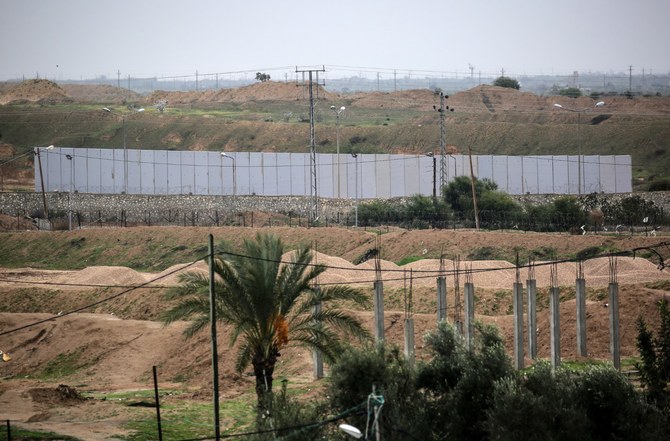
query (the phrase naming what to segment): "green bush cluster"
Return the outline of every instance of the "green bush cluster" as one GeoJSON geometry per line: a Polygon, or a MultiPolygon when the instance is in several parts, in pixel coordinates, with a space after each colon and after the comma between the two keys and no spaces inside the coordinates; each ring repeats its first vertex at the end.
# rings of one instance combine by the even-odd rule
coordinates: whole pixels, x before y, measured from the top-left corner
{"type": "MultiPolygon", "coordinates": [[[[545,204],[518,202],[508,194],[499,190],[494,182],[488,179],[476,179],[474,184],[480,227],[488,229],[515,229],[533,231],[570,231],[581,235],[583,226],[589,230],[603,230],[606,225],[614,226],[618,225],[627,226],[645,225],[644,220],[649,227],[668,224],[668,216],[652,202],[637,195],[629,196],[616,201],[596,193],[580,196],[560,196],[545,204]]],[[[360,204],[358,218],[361,226],[392,225],[418,229],[427,228],[474,227],[474,208],[471,179],[465,176],[459,176],[443,188],[441,197],[437,198],[415,195],[404,205],[385,200],[376,200],[360,204]]]]}
{"type": "MultiPolygon", "coordinates": [[[[474,344],[469,349],[455,327],[443,321],[435,331],[426,335],[425,342],[429,357],[416,365],[409,362],[399,349],[382,343],[373,346],[348,349],[333,366],[325,395],[317,404],[308,404],[306,413],[296,410],[296,404],[285,397],[275,402],[274,413],[276,421],[282,421],[282,427],[304,423],[306,415],[317,419],[321,411],[321,421],[328,421],[327,416],[337,415],[337,423],[345,422],[369,433],[367,439],[373,439],[374,406],[369,401],[372,392],[383,397],[383,406],[377,418],[382,439],[389,441],[404,440],[499,440],[573,440],[588,441],[621,440],[664,440],[670,428],[670,418],[666,410],[634,387],[627,377],[608,365],[592,365],[578,368],[553,368],[544,361],[522,371],[514,370],[497,329],[477,323],[474,344]],[[285,415],[296,415],[293,420],[285,415]]],[[[325,424],[297,438],[285,432],[287,439],[351,439],[336,429],[336,424],[325,424]]]]}
{"type": "Polygon", "coordinates": [[[358,209],[359,226],[370,226],[388,224],[397,225],[411,229],[442,228],[446,226],[446,222],[451,218],[449,206],[442,200],[438,198],[434,199],[430,197],[419,195],[414,195],[405,205],[395,204],[386,200],[376,200],[366,203],[361,204],[358,209]]]}

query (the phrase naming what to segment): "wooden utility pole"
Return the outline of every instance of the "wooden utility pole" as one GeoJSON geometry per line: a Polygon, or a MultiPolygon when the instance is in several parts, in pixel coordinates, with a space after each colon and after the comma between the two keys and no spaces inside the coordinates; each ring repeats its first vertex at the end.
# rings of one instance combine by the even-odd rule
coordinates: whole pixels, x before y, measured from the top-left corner
{"type": "Polygon", "coordinates": [[[44,213],[44,217],[47,222],[49,218],[48,214],[48,210],[45,193],[45,189],[41,158],[40,152],[40,148],[38,146],[36,149],[36,154],[38,159],[38,163],[40,175],[41,186],[41,190],[43,203],[44,213]]]}

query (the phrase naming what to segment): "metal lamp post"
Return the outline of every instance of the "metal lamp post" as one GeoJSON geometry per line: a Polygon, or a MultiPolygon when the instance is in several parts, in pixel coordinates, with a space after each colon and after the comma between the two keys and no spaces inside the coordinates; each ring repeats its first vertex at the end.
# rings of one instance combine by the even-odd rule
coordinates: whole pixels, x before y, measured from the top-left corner
{"type": "MultiPolygon", "coordinates": [[[[583,163],[581,151],[581,129],[580,131],[581,123],[581,114],[592,108],[589,107],[578,109],[569,108],[555,102],[554,107],[564,110],[572,112],[577,113],[578,117],[577,126],[578,136],[578,194],[581,195],[582,194],[583,180],[583,163]]],[[[600,101],[596,103],[594,107],[601,107],[605,105],[605,101],[600,101]]]]}
{"type": "Polygon", "coordinates": [[[221,157],[223,158],[227,158],[232,160],[232,164],[233,182],[233,194],[235,197],[236,193],[236,176],[235,159],[234,157],[229,155],[225,152],[221,152],[221,157]]]}
{"type": "Polygon", "coordinates": [[[68,197],[68,230],[71,231],[72,229],[72,209],[71,202],[73,190],[74,161],[73,155],[66,154],[66,158],[70,161],[70,187],[68,197]]]}
{"type": "Polygon", "coordinates": [[[454,174],[453,178],[454,180],[457,176],[457,161],[455,157],[453,155],[449,154],[448,156],[454,160],[454,174]]]}
{"type": "Polygon", "coordinates": [[[355,160],[355,226],[357,229],[358,225],[358,158],[358,154],[356,153],[351,153],[352,156],[355,160]]]}
{"type": "Polygon", "coordinates": [[[340,159],[339,140],[340,114],[346,109],[345,106],[341,106],[338,110],[334,105],[329,107],[336,115],[336,145],[337,165],[336,169],[337,175],[337,190],[336,194],[338,199],[340,198],[340,159]]]}
{"type": "MultiPolygon", "coordinates": [[[[123,146],[124,178],[124,193],[128,195],[128,168],[127,145],[126,116],[129,114],[124,114],[116,112],[109,108],[105,107],[102,110],[122,119],[123,142],[123,146]]],[[[132,113],[140,113],[145,111],[145,108],[141,108],[132,113]]]]}

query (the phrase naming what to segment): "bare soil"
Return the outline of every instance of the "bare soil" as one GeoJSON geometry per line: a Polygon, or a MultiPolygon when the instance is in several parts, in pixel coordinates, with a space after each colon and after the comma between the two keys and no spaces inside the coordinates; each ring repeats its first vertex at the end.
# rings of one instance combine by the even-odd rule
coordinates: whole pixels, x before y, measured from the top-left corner
{"type": "MultiPolygon", "coordinates": [[[[48,430],[88,440],[115,439],[128,433],[124,426],[133,416],[131,410],[108,401],[79,399],[77,393],[151,389],[151,366],[157,366],[161,388],[177,387],[188,391],[187,397],[202,400],[211,399],[210,342],[205,332],[187,341],[182,335],[186,322],[165,327],[156,320],[168,305],[163,298],[165,286],[176,283],[174,275],[149,289],[137,290],[71,316],[67,312],[120,293],[123,289],[49,285],[44,283],[138,285],[160,275],[143,273],[119,266],[97,266],[75,271],[50,271],[27,268],[0,269],[0,284],[0,332],[26,327],[0,337],[0,349],[12,357],[0,365],[0,417],[35,430],[48,430]],[[68,359],[72,369],[54,372],[49,369],[65,365],[68,359]]],[[[414,269],[413,294],[417,358],[427,358],[422,336],[435,327],[434,273],[420,273],[440,268],[436,259],[425,259],[400,268],[392,262],[407,256],[464,256],[481,247],[530,250],[553,247],[560,254],[575,253],[590,246],[613,245],[623,250],[661,242],[663,238],[576,236],[532,233],[500,233],[465,231],[393,231],[383,236],[383,275],[385,282],[385,329],[388,342],[403,345],[403,275],[399,269],[414,269]]],[[[157,92],[145,97],[111,86],[60,85],[47,80],[32,80],[16,84],[0,83],[0,104],[113,103],[137,102],[147,106],[166,99],[171,106],[218,102],[283,101],[303,100],[304,90],[292,83],[267,82],[230,90],[187,92],[157,92]]],[[[619,258],[619,272],[622,357],[635,357],[635,322],[640,315],[656,327],[656,303],[670,292],[668,268],[660,272],[655,263],[643,259],[619,258]]],[[[370,261],[356,266],[350,263],[373,246],[373,234],[336,228],[304,229],[271,229],[293,244],[305,239],[320,244],[318,262],[338,267],[325,273],[320,283],[351,283],[370,292],[371,283],[370,261]]],[[[502,261],[461,262],[461,269],[505,269],[473,275],[477,292],[476,319],[497,325],[510,352],[512,344],[511,288],[516,276],[514,266],[502,261]]],[[[588,288],[587,327],[589,359],[607,360],[609,356],[609,309],[606,298],[610,262],[601,259],[587,262],[584,268],[588,288]]],[[[550,109],[556,100],[509,89],[481,86],[450,96],[448,105],[476,114],[550,109]]],[[[436,102],[432,92],[424,90],[346,95],[353,108],[427,109],[436,102]]],[[[561,356],[576,360],[574,265],[564,264],[557,269],[564,299],[561,305],[561,356]]],[[[219,328],[222,399],[253,393],[251,376],[233,371],[234,351],[226,347],[229,328],[219,328]]],[[[279,361],[277,375],[318,389],[324,382],[311,380],[311,355],[303,349],[286,349],[279,361]]],[[[640,114],[670,113],[670,99],[612,97],[607,104],[608,112],[640,114]]],[[[152,230],[138,229],[77,231],[91,240],[106,234],[124,246],[111,253],[138,253],[128,243],[152,230]]],[[[538,316],[539,357],[549,357],[548,313],[544,296],[538,316]]],[[[174,235],[184,241],[203,240],[205,228],[164,228],[155,236],[174,235]]],[[[0,229],[34,229],[31,220],[0,215],[0,229]]],[[[8,184],[32,186],[32,177],[2,168],[8,184]]],[[[256,233],[257,228],[220,229],[235,243],[256,233]]],[[[550,280],[548,267],[536,267],[537,284],[544,293],[550,280]]],[[[455,280],[449,275],[449,320],[454,320],[455,280]]],[[[372,311],[351,311],[372,330],[372,311]]],[[[572,107],[590,107],[593,101],[586,97],[568,101],[572,107]]],[[[0,158],[15,155],[14,146],[0,145],[0,158]]],[[[320,88],[318,95],[332,101],[344,98],[320,88]]],[[[444,261],[446,270],[453,270],[453,260],[444,261]]],[[[551,117],[570,118],[566,112],[551,117]]],[[[241,146],[226,145],[226,149],[235,150],[241,146]]]]}
{"type": "MultiPolygon", "coordinates": [[[[68,315],[69,311],[122,292],[123,288],[104,289],[43,284],[78,284],[139,285],[180,267],[176,266],[157,273],[141,273],[125,267],[88,267],[78,271],[44,270],[29,268],[0,269],[0,311],[0,332],[28,326],[0,337],[0,350],[10,354],[11,360],[0,364],[0,417],[36,430],[45,429],[89,440],[112,439],[125,433],[124,425],[134,416],[131,410],[106,401],[77,399],[77,393],[151,389],[153,365],[158,367],[160,389],[179,388],[188,391],[185,398],[210,401],[211,379],[210,340],[206,331],[189,340],[183,338],[184,321],[163,327],[156,319],[169,305],[164,299],[165,287],[178,283],[174,274],[149,289],[137,290],[79,313],[68,315]],[[73,366],[62,372],[48,370],[62,365],[67,358],[73,366]]],[[[537,248],[546,245],[576,252],[588,244],[617,239],[620,250],[662,242],[662,238],[631,237],[618,239],[544,234],[419,231],[396,231],[383,235],[384,256],[420,255],[435,246],[463,255],[476,246],[537,248]]],[[[381,261],[385,291],[385,333],[387,341],[402,347],[404,310],[403,269],[413,270],[413,295],[417,358],[427,358],[422,336],[435,327],[435,272],[441,267],[438,259],[425,259],[400,267],[388,260],[381,261]]],[[[656,303],[670,291],[669,271],[643,258],[617,258],[618,280],[620,284],[621,354],[625,358],[637,356],[635,322],[640,315],[656,327],[656,303]]],[[[510,353],[512,349],[511,287],[516,278],[514,265],[501,261],[462,261],[460,269],[497,269],[474,274],[477,319],[498,326],[510,353]]],[[[302,234],[325,244],[335,241],[329,248],[343,250],[340,256],[318,253],[315,261],[332,267],[321,277],[320,283],[349,283],[370,292],[374,273],[360,270],[374,268],[370,261],[355,265],[350,262],[370,245],[359,233],[338,228],[298,229],[274,229],[277,234],[302,234]]],[[[609,260],[596,258],[583,264],[588,290],[587,316],[588,356],[603,361],[609,358],[609,309],[606,296],[609,279],[609,260]]],[[[558,264],[558,284],[562,286],[561,321],[561,355],[566,359],[578,359],[576,352],[574,287],[575,264],[558,264]]],[[[227,347],[229,329],[219,327],[221,392],[223,399],[254,393],[251,372],[236,373],[233,368],[234,350],[227,347]]],[[[311,380],[311,354],[302,348],[284,350],[275,375],[318,390],[324,382],[311,380]]],[[[546,289],[549,284],[549,269],[539,262],[535,270],[540,294],[537,331],[539,358],[549,358],[549,333],[546,289]]],[[[455,278],[451,273],[447,276],[449,320],[454,320],[455,278]]],[[[372,329],[373,311],[350,311],[372,329]]],[[[93,232],[100,235],[127,236],[133,229],[112,229],[93,232]]],[[[169,232],[187,239],[194,229],[173,227],[169,232]]],[[[245,237],[255,234],[258,229],[230,228],[245,237]]],[[[444,269],[454,270],[453,261],[445,260],[444,269]]],[[[203,263],[193,269],[205,271],[203,263]]],[[[523,270],[520,279],[525,280],[528,274],[523,270]]],[[[466,278],[460,274],[460,286],[466,278]]]]}
{"type": "MultiPolygon", "coordinates": [[[[156,91],[144,97],[127,89],[108,85],[59,84],[43,79],[26,81],[19,83],[0,83],[0,105],[28,103],[113,103],[136,102],[146,105],[152,105],[161,100],[167,100],[169,106],[202,103],[246,103],[256,101],[294,101],[303,100],[305,96],[303,86],[290,82],[269,81],[232,89],[224,89],[182,92],[156,91]]],[[[472,113],[491,113],[507,111],[551,110],[556,101],[572,108],[591,108],[594,99],[585,96],[574,99],[565,97],[543,96],[517,90],[488,85],[481,85],[471,89],[453,94],[448,99],[448,106],[472,113]]],[[[434,92],[426,89],[408,90],[393,92],[371,92],[342,95],[328,91],[319,85],[318,97],[326,101],[350,101],[352,107],[404,109],[411,108],[421,109],[430,108],[435,102],[434,92]]],[[[649,114],[670,113],[670,99],[655,97],[636,97],[635,101],[623,97],[607,97],[607,112],[638,114],[649,114]]]]}

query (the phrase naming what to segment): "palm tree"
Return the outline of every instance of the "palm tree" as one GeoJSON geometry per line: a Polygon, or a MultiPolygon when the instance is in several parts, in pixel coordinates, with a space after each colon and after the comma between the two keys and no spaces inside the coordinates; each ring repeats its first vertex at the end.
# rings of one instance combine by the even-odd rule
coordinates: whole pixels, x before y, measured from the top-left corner
{"type": "MultiPolygon", "coordinates": [[[[265,407],[271,394],[274,369],[281,350],[290,343],[321,351],[327,361],[333,361],[341,351],[343,333],[367,340],[370,334],[355,318],[332,304],[349,301],[366,307],[370,302],[362,292],[347,286],[337,285],[318,289],[314,287],[315,279],[327,269],[323,265],[311,265],[312,250],[306,245],[293,252],[290,262],[282,262],[284,243],[274,235],[258,233],[254,241],[245,239],[241,255],[223,251],[224,258],[214,257],[216,315],[223,323],[231,325],[231,347],[241,338],[236,361],[236,370],[241,373],[250,363],[253,367],[259,408],[265,407]],[[322,308],[313,308],[320,304],[322,308]]],[[[208,275],[198,272],[189,272],[180,276],[180,285],[169,293],[169,297],[179,299],[178,303],[163,315],[164,323],[187,319],[193,320],[184,333],[190,338],[210,322],[209,312],[208,275]]]]}

